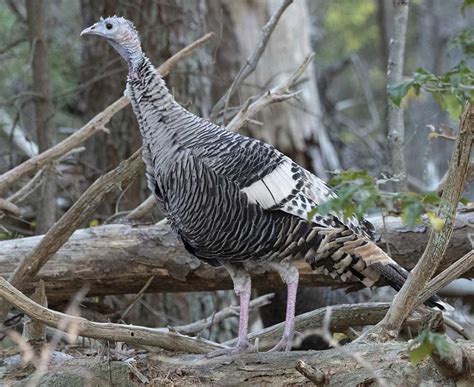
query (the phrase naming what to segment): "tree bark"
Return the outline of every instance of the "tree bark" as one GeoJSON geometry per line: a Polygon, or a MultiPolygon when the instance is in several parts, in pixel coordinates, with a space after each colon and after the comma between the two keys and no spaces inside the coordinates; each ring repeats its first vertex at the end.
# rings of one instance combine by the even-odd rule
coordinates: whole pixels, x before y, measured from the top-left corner
{"type": "MultiPolygon", "coordinates": [[[[54,385],[59,379],[69,385],[80,382],[86,385],[138,385],[137,379],[146,385],[151,381],[156,385],[277,385],[313,385],[315,384],[297,371],[295,367],[302,359],[307,367],[314,370],[322,377],[315,385],[335,386],[369,386],[376,385],[376,381],[370,377],[369,372],[352,358],[335,349],[321,351],[296,351],[285,353],[261,353],[241,355],[232,358],[207,360],[198,355],[171,357],[160,355],[150,355],[139,359],[132,370],[125,361],[100,361],[96,358],[77,358],[51,364],[40,381],[40,385],[54,385]]],[[[406,343],[388,343],[373,345],[358,345],[351,348],[360,354],[372,367],[374,371],[390,385],[416,386],[421,385],[445,386],[472,385],[474,377],[467,373],[455,382],[451,377],[443,375],[433,359],[428,359],[417,366],[411,364],[407,356],[406,343]]],[[[474,344],[470,341],[458,346],[465,354],[462,361],[467,367],[472,366],[474,344]]],[[[14,383],[13,379],[5,378],[5,382],[14,383]]],[[[30,382],[31,376],[21,382],[30,382]]]]}
{"type": "MultiPolygon", "coordinates": [[[[388,149],[391,169],[394,176],[398,177],[399,181],[394,183],[395,191],[404,192],[408,191],[407,176],[404,154],[404,137],[405,133],[403,109],[395,105],[392,101],[388,101],[388,149]]],[[[401,83],[402,79],[405,49],[406,34],[408,19],[408,0],[393,0],[394,10],[393,30],[391,36],[387,69],[387,88],[392,87],[401,83]]]]}
{"type": "MultiPolygon", "coordinates": [[[[146,292],[176,292],[232,289],[232,283],[223,268],[213,268],[188,255],[167,225],[134,226],[126,225],[106,225],[76,231],[60,250],[48,261],[25,291],[31,291],[34,287],[34,283],[40,279],[45,281],[47,297],[52,301],[67,300],[87,282],[90,286],[90,295],[137,293],[152,275],[156,277],[146,292]]],[[[377,239],[380,246],[385,249],[388,245],[393,258],[408,269],[413,268],[428,241],[429,229],[423,226],[411,230],[401,224],[399,218],[387,218],[386,223],[387,228],[383,231],[382,220],[372,219],[379,233],[377,239]]],[[[14,271],[21,259],[31,251],[43,237],[38,236],[0,242],[0,276],[8,277],[14,271]]],[[[458,214],[455,230],[446,255],[438,270],[442,270],[471,250],[466,224],[474,222],[474,212],[458,214]]],[[[317,276],[301,261],[301,286],[337,286],[341,284],[324,276],[317,276]]],[[[254,276],[253,284],[255,288],[267,291],[284,287],[277,273],[270,272],[254,276]]],[[[474,270],[470,270],[465,276],[474,276],[474,270]]]]}
{"type": "MultiPolygon", "coordinates": [[[[36,125],[37,141],[40,152],[44,151],[54,145],[55,132],[54,121],[54,111],[52,87],[49,65],[48,64],[48,53],[47,40],[45,28],[45,8],[43,0],[27,0],[26,5],[28,26],[32,51],[33,91],[42,96],[35,98],[36,125]]],[[[37,209],[37,223],[36,232],[43,235],[54,223],[56,219],[56,195],[57,189],[55,172],[52,168],[45,169],[44,182],[41,188],[41,194],[37,209]]]]}
{"type": "MultiPolygon", "coordinates": [[[[325,382],[320,385],[339,386],[369,386],[377,384],[368,371],[352,357],[338,349],[330,349],[323,351],[296,351],[284,353],[261,353],[242,355],[224,361],[220,358],[203,361],[202,356],[189,355],[165,360],[162,356],[150,359],[143,366],[144,373],[160,374],[180,385],[209,384],[224,385],[311,385],[313,384],[295,369],[299,359],[312,366],[324,375],[325,382]]],[[[456,386],[454,380],[442,373],[433,360],[429,358],[417,367],[411,363],[408,356],[406,343],[387,343],[383,344],[355,344],[343,347],[347,351],[359,354],[369,365],[372,370],[389,385],[420,385],[420,383],[431,385],[456,386]]],[[[462,381],[469,385],[473,382],[473,375],[466,371],[473,365],[474,342],[468,341],[458,345],[466,355],[460,361],[465,368],[465,373],[458,382],[462,381]]],[[[162,376],[161,382],[166,382],[162,376]]]]}

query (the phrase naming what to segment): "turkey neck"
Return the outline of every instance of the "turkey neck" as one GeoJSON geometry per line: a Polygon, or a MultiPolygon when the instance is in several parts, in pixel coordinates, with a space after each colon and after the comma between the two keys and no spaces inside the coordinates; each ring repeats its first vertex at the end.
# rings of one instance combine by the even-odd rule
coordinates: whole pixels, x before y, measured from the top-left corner
{"type": "Polygon", "coordinates": [[[199,129],[199,125],[189,125],[202,120],[186,110],[174,100],[157,69],[153,66],[148,58],[144,56],[140,65],[128,76],[127,83],[127,90],[132,106],[134,112],[137,118],[143,140],[145,146],[152,146],[154,152],[161,150],[166,150],[170,151],[173,145],[185,145],[199,129]]]}

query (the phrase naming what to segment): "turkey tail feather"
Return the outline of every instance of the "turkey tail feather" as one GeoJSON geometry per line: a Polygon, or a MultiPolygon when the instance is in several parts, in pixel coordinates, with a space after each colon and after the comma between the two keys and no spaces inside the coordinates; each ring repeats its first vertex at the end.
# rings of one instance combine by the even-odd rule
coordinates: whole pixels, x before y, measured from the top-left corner
{"type": "MultiPolygon", "coordinates": [[[[390,263],[386,265],[383,265],[379,263],[372,265],[376,270],[380,272],[382,279],[389,285],[396,290],[399,291],[407,279],[409,273],[399,265],[390,263]]],[[[430,307],[435,307],[443,311],[449,312],[455,310],[452,306],[442,301],[437,295],[433,295],[423,303],[430,307]]]]}
{"type": "MultiPolygon", "coordinates": [[[[327,271],[332,277],[339,276],[343,281],[347,281],[356,279],[362,282],[364,285],[369,287],[378,284],[383,284],[388,285],[398,291],[400,290],[408,278],[409,272],[399,265],[383,251],[380,247],[363,235],[348,234],[348,230],[344,231],[335,229],[321,232],[326,235],[317,251],[317,255],[316,260],[312,263],[312,267],[323,272],[327,271]]],[[[427,306],[436,307],[444,311],[451,311],[455,309],[452,306],[443,302],[438,296],[434,295],[424,302],[427,306]]]]}

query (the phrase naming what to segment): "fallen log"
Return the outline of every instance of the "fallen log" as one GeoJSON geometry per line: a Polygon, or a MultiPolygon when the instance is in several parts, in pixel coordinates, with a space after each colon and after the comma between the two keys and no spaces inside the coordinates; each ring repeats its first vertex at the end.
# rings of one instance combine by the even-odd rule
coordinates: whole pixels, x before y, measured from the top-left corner
{"type": "MultiPolygon", "coordinates": [[[[90,295],[101,295],[137,293],[151,276],[155,277],[146,292],[176,292],[232,289],[232,283],[224,269],[211,267],[190,256],[184,249],[168,226],[164,224],[135,226],[118,224],[94,227],[76,231],[67,242],[46,264],[25,291],[32,291],[36,281],[42,278],[45,282],[47,297],[51,301],[67,300],[87,282],[90,287],[90,295]]],[[[377,241],[382,248],[389,246],[391,255],[403,266],[410,269],[415,265],[427,242],[429,233],[427,228],[422,226],[412,229],[403,226],[398,218],[387,218],[385,231],[379,218],[372,219],[378,231],[377,241]]],[[[8,278],[19,262],[41,240],[42,236],[37,236],[0,242],[0,275],[8,278]]],[[[438,269],[442,270],[471,250],[467,224],[474,224],[474,212],[458,213],[454,234],[448,248],[448,253],[438,269]]],[[[337,286],[341,284],[324,276],[314,274],[304,262],[299,262],[301,286],[337,286]]],[[[269,272],[256,275],[253,279],[253,286],[264,291],[271,291],[284,286],[277,273],[269,272]]],[[[474,268],[463,275],[468,278],[474,276],[474,268]]]]}
{"type": "MultiPolygon", "coordinates": [[[[161,355],[152,355],[133,361],[112,361],[106,357],[84,357],[61,361],[52,362],[40,381],[41,385],[54,385],[60,379],[64,385],[73,385],[79,381],[85,385],[138,385],[137,380],[144,384],[152,380],[155,385],[277,385],[372,386],[377,384],[367,370],[350,357],[335,349],[322,351],[303,351],[283,353],[262,353],[242,355],[232,358],[204,360],[197,356],[168,357],[161,355]],[[300,372],[302,364],[316,376],[311,380],[311,375],[304,376],[300,372]]],[[[389,385],[427,385],[440,386],[473,385],[473,375],[468,372],[454,379],[443,374],[432,359],[428,359],[416,366],[410,363],[406,349],[407,343],[386,343],[382,344],[351,346],[353,350],[360,354],[371,366],[374,372],[389,385]]],[[[458,345],[464,353],[474,354],[474,343],[470,341],[458,345]]],[[[465,356],[462,362],[472,369],[472,360],[465,356]]],[[[12,384],[15,380],[11,374],[3,380],[12,384]]],[[[33,377],[20,381],[26,385],[33,377]]]]}
{"type": "MultiPolygon", "coordinates": [[[[169,358],[158,355],[152,355],[142,364],[137,367],[149,377],[158,377],[153,380],[159,384],[170,382],[181,385],[313,385],[311,381],[297,371],[296,366],[302,361],[318,372],[321,377],[317,385],[334,386],[366,386],[379,385],[370,374],[374,374],[388,385],[418,385],[423,384],[432,385],[455,386],[455,382],[451,376],[444,375],[432,359],[428,358],[418,365],[412,364],[409,359],[406,342],[392,342],[380,344],[352,344],[343,347],[346,351],[336,348],[323,351],[296,351],[284,353],[259,353],[207,360],[203,360],[201,356],[184,356],[169,358]],[[363,366],[353,357],[347,354],[348,351],[358,354],[369,368],[363,366]]],[[[456,343],[464,355],[459,361],[463,372],[455,376],[459,385],[472,385],[474,376],[471,371],[473,366],[474,342],[465,341],[456,343]]]]}

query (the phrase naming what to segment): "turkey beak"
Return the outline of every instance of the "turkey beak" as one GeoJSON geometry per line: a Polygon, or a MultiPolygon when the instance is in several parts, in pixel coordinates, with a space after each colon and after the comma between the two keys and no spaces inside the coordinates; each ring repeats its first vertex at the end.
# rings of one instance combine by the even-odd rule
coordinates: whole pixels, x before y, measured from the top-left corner
{"type": "Polygon", "coordinates": [[[98,23],[95,23],[95,24],[83,30],[80,34],[80,36],[89,35],[100,35],[99,31],[97,31],[98,23]]]}

